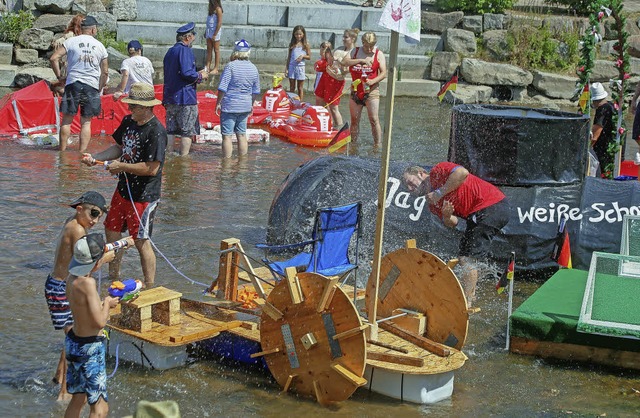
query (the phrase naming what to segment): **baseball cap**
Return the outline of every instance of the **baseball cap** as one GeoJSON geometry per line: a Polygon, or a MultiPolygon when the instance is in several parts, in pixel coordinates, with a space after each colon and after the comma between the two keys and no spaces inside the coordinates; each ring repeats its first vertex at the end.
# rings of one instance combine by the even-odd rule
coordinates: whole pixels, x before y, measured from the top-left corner
{"type": "Polygon", "coordinates": [[[99,193],[95,191],[88,191],[83,194],[77,199],[69,205],[73,208],[77,207],[79,205],[84,203],[96,206],[102,210],[104,213],[108,212],[105,198],[99,193]]]}
{"type": "Polygon", "coordinates": [[[73,256],[69,266],[69,273],[76,276],[86,276],[91,272],[96,263],[103,256],[105,245],[105,240],[102,234],[97,233],[93,233],[84,236],[75,243],[73,251],[73,256]]]}
{"type": "Polygon", "coordinates": [[[101,24],[97,21],[95,17],[88,15],[90,16],[87,16],[82,20],[81,25],[83,27],[96,26],[100,26],[101,24]]]}
{"type": "Polygon", "coordinates": [[[142,50],[142,46],[140,42],[137,40],[132,40],[128,43],[127,47],[127,51],[129,49],[142,50]]]}
{"type": "Polygon", "coordinates": [[[240,40],[235,42],[234,51],[241,52],[249,52],[251,47],[251,46],[246,40],[242,39],[240,40]]]}

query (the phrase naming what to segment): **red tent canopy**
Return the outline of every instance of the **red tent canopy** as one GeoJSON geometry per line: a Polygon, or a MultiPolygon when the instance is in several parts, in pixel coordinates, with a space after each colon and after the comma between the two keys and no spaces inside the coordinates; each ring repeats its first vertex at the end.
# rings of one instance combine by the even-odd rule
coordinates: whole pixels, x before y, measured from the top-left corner
{"type": "Polygon", "coordinates": [[[51,91],[49,85],[46,81],[41,81],[9,94],[0,99],[0,134],[9,135],[17,134],[22,135],[37,133],[43,133],[49,131],[57,131],[57,126],[59,123],[58,100],[51,91]]]}

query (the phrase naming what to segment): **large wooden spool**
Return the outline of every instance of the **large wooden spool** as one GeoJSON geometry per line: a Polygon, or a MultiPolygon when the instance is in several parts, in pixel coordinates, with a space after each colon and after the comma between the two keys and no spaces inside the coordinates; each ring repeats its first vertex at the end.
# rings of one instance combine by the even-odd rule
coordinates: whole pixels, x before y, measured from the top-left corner
{"type": "MultiPolygon", "coordinates": [[[[469,315],[464,293],[455,275],[445,262],[433,254],[414,247],[409,246],[387,254],[381,262],[377,310],[378,319],[391,317],[401,308],[426,315],[426,330],[423,336],[431,340],[461,350],[467,337],[469,315]]],[[[372,273],[367,284],[366,305],[369,308],[375,288],[374,274],[372,273]]]]}
{"type": "Polygon", "coordinates": [[[337,285],[337,279],[330,279],[315,273],[296,273],[294,269],[287,269],[287,278],[276,285],[269,295],[263,309],[260,326],[260,340],[263,351],[255,355],[264,355],[269,369],[284,391],[292,390],[299,394],[316,397],[317,401],[324,405],[348,399],[358,387],[367,383],[363,377],[366,360],[366,342],[363,325],[355,307],[348,296],[337,285]]]}

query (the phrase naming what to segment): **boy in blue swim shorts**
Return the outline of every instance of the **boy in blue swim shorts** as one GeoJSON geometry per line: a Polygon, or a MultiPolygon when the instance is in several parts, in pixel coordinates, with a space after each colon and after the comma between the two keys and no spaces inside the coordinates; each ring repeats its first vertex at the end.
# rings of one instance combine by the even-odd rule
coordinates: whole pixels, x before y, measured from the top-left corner
{"type": "Polygon", "coordinates": [[[105,350],[103,330],[109,318],[109,311],[118,304],[119,299],[108,296],[101,302],[98,292],[96,280],[89,275],[104,263],[112,261],[115,256],[114,251],[104,252],[105,242],[103,235],[94,233],[82,237],[74,246],[72,259],[69,265],[69,275],[67,279],[67,296],[75,321],[73,327],[67,334],[65,342],[66,358],[68,362],[67,375],[67,388],[72,397],[64,417],[80,417],[83,406],[88,400],[91,416],[107,416],[109,410],[106,383],[105,350]]]}

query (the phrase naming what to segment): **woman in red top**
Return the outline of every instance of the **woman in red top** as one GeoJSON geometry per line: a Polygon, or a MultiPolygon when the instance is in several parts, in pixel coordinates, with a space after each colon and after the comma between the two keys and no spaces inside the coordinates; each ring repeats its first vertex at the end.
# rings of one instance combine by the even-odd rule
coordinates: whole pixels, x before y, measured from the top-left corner
{"type": "Polygon", "coordinates": [[[380,98],[379,83],[386,78],[387,72],[386,63],[384,55],[376,46],[376,35],[372,32],[367,32],[362,35],[362,47],[354,48],[349,57],[344,59],[343,63],[349,67],[353,82],[353,89],[350,100],[351,128],[351,136],[353,141],[357,141],[359,132],[359,124],[363,106],[367,106],[367,111],[372,130],[374,145],[379,145],[382,137],[382,131],[378,115],[380,98]]]}

